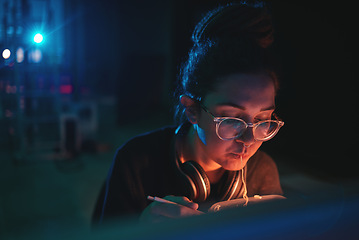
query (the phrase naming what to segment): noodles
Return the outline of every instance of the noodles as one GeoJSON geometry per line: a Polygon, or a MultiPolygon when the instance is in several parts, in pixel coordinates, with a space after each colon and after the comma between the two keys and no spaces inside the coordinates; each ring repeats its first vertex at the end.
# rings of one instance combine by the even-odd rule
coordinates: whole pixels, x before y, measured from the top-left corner
{"type": "MultiPolygon", "coordinates": [[[[246,177],[245,175],[247,175],[243,172],[245,172],[245,166],[244,166],[241,171],[242,176],[241,176],[244,189],[243,196],[243,200],[244,198],[245,202],[243,206],[246,207],[248,203],[249,199],[247,195],[247,191],[246,180],[245,181],[246,177]]],[[[241,157],[241,166],[242,164],[242,155],[241,157]]]]}

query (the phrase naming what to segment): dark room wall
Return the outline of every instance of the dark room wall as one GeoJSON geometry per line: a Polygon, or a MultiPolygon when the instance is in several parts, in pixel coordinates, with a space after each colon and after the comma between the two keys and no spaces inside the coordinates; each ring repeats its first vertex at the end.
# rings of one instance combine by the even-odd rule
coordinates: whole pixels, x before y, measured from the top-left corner
{"type": "MultiPolygon", "coordinates": [[[[275,39],[274,46],[282,61],[282,71],[280,76],[281,86],[277,103],[277,113],[286,122],[278,136],[270,142],[264,144],[263,148],[272,154],[285,156],[291,163],[306,171],[347,176],[355,175],[351,167],[353,163],[350,156],[354,153],[356,143],[355,134],[358,130],[357,125],[352,123],[355,118],[358,105],[354,79],[354,59],[355,9],[351,6],[343,4],[322,4],[318,2],[300,1],[269,1],[275,27],[275,39]]],[[[190,36],[196,21],[208,10],[217,5],[219,1],[137,1],[108,1],[104,2],[90,1],[80,2],[88,12],[83,21],[85,31],[83,56],[85,63],[78,62],[85,72],[81,75],[100,95],[115,94],[118,101],[117,114],[112,116],[118,118],[120,124],[129,120],[122,116],[143,117],[158,110],[166,111],[171,114],[171,95],[174,88],[179,65],[184,60],[191,45],[190,36]]]]}

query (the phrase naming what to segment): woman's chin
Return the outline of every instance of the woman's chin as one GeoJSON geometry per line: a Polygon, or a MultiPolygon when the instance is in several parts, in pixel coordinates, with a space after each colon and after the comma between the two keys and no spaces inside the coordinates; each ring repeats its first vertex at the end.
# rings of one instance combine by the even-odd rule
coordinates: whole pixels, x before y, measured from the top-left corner
{"type": "Polygon", "coordinates": [[[236,171],[240,170],[244,168],[248,160],[249,159],[247,159],[243,157],[242,160],[243,161],[236,159],[238,160],[232,159],[228,159],[220,165],[224,168],[223,169],[230,171],[236,171]]]}

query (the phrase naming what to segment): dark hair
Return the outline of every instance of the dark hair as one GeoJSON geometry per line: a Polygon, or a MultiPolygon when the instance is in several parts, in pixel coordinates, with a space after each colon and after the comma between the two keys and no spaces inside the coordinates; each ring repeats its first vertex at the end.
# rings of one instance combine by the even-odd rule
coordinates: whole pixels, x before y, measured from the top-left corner
{"type": "Polygon", "coordinates": [[[276,65],[274,59],[274,55],[270,47],[273,41],[273,30],[271,18],[265,5],[258,2],[254,4],[240,3],[234,3],[222,6],[206,14],[204,18],[197,24],[192,35],[192,39],[194,44],[189,53],[187,61],[181,66],[179,77],[179,81],[175,96],[177,101],[175,116],[178,124],[182,123],[185,119],[184,110],[183,106],[179,103],[179,96],[184,94],[196,100],[201,101],[209,91],[213,90],[219,78],[237,73],[259,73],[268,74],[273,81],[277,91],[278,87],[278,78],[276,72],[276,65]]]}

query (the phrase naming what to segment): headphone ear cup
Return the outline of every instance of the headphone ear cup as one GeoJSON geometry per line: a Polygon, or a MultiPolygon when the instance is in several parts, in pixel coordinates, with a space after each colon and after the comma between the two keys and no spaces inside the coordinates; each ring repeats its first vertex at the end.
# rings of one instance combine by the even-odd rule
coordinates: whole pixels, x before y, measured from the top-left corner
{"type": "Polygon", "coordinates": [[[181,165],[181,170],[191,179],[194,184],[195,189],[193,191],[193,198],[192,200],[196,202],[202,202],[206,200],[210,193],[210,182],[208,177],[203,169],[197,162],[193,161],[187,161],[182,164],[181,165]]]}
{"type": "Polygon", "coordinates": [[[240,171],[228,171],[227,174],[228,175],[224,184],[221,188],[223,192],[222,195],[221,201],[224,201],[233,199],[237,198],[240,192],[241,187],[240,180],[240,171]]]}

